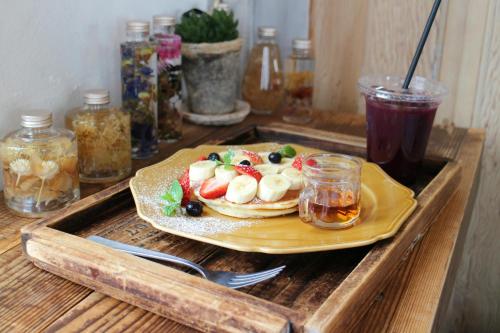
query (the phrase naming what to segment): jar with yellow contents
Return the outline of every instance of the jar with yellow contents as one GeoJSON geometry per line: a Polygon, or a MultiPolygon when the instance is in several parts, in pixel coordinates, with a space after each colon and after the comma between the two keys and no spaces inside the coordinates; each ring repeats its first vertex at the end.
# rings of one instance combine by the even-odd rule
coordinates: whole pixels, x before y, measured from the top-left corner
{"type": "Polygon", "coordinates": [[[70,111],[66,116],[66,127],[74,131],[77,139],[80,180],[86,183],[104,183],[118,181],[128,176],[131,171],[131,148],[130,115],[119,108],[110,106],[110,98],[108,90],[89,90],[84,95],[84,106],[70,111]]]}

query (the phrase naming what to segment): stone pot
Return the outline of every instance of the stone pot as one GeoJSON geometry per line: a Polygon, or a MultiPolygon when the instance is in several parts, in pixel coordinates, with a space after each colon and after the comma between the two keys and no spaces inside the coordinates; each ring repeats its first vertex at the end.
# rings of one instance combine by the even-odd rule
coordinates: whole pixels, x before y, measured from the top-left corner
{"type": "Polygon", "coordinates": [[[182,45],[182,52],[183,58],[182,62],[183,74],[185,81],[188,94],[187,103],[191,112],[201,114],[223,114],[232,112],[235,108],[237,96],[239,81],[240,51],[243,44],[243,39],[239,38],[231,41],[216,43],[204,43],[196,44],[186,43],[182,45]]]}

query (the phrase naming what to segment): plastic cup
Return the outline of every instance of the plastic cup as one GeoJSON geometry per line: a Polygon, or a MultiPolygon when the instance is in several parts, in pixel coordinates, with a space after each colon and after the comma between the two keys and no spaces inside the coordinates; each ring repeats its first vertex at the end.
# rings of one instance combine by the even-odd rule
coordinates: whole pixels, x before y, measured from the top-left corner
{"type": "Polygon", "coordinates": [[[378,164],[392,177],[403,184],[410,185],[415,182],[420,167],[423,159],[437,109],[447,91],[446,87],[439,82],[416,76],[412,79],[409,89],[405,90],[401,88],[405,77],[391,76],[364,76],[358,82],[358,86],[365,99],[366,105],[367,135],[367,160],[378,164]]]}

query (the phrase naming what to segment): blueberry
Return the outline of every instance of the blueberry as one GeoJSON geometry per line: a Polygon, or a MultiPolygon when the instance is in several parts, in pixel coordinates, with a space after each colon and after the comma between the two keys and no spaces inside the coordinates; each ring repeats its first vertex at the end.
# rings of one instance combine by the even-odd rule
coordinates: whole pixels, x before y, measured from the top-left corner
{"type": "Polygon", "coordinates": [[[268,158],[271,163],[279,164],[281,161],[282,157],[280,153],[276,152],[273,152],[268,155],[268,158]]]}
{"type": "Polygon", "coordinates": [[[238,164],[243,165],[245,165],[250,166],[251,164],[251,162],[247,160],[243,160],[238,164]]]}
{"type": "Polygon", "coordinates": [[[208,160],[216,161],[220,161],[220,155],[218,153],[214,152],[213,152],[208,155],[208,160]]]}
{"type": "Polygon", "coordinates": [[[189,201],[186,206],[186,212],[188,215],[196,217],[201,215],[203,210],[203,207],[200,202],[196,201],[189,201]]]}

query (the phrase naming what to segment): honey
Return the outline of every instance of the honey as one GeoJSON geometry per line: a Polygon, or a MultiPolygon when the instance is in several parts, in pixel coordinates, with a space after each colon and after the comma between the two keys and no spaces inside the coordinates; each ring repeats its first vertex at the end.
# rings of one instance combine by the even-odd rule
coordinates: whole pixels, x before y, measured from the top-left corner
{"type": "Polygon", "coordinates": [[[358,221],[361,210],[360,199],[360,188],[361,164],[359,160],[353,157],[337,154],[316,154],[308,157],[305,164],[303,164],[303,173],[305,181],[305,189],[300,193],[299,204],[299,215],[302,221],[313,225],[322,228],[340,229],[352,226],[358,221]],[[315,161],[312,163],[307,163],[307,161],[315,161]]]}

